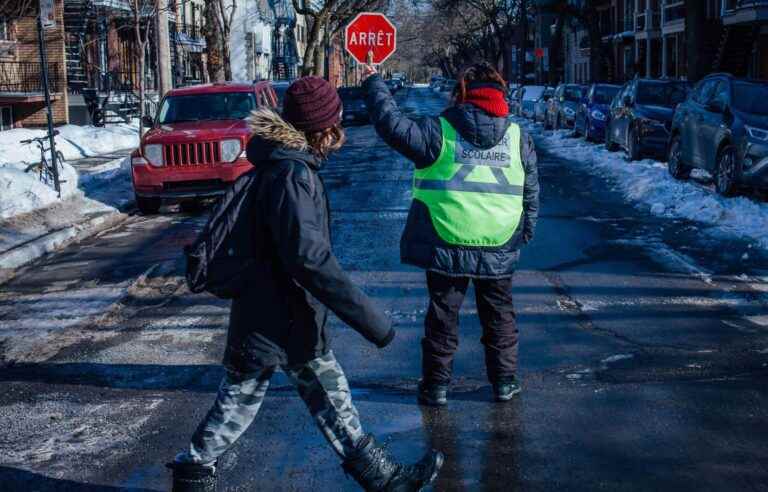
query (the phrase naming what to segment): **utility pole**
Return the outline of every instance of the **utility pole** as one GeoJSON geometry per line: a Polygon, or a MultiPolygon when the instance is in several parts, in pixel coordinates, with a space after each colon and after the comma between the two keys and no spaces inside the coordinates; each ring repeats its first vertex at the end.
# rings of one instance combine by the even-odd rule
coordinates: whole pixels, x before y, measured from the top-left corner
{"type": "Polygon", "coordinates": [[[159,95],[161,98],[169,91],[173,88],[173,82],[171,64],[168,13],[168,0],[154,0],[157,2],[156,7],[157,12],[155,17],[157,38],[157,66],[159,82],[159,95]]]}
{"type": "Polygon", "coordinates": [[[50,0],[39,0],[39,5],[37,22],[39,53],[41,68],[41,76],[47,113],[47,122],[54,182],[54,187],[60,199],[61,197],[61,190],[56,151],[49,81],[48,65],[43,22],[44,16],[46,17],[46,27],[55,27],[55,23],[52,24],[54,17],[54,3],[50,0]]]}

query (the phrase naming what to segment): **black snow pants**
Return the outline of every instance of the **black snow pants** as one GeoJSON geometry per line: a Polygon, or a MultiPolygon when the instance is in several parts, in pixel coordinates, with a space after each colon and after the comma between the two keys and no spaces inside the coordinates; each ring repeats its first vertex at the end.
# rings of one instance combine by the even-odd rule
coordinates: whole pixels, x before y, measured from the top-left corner
{"type": "Polygon", "coordinates": [[[425,321],[425,336],[422,341],[422,361],[423,381],[428,384],[446,385],[451,381],[453,358],[458,346],[459,313],[471,279],[474,284],[477,308],[483,332],[481,340],[484,346],[487,375],[491,383],[501,383],[514,379],[517,367],[518,347],[518,332],[511,290],[512,286],[512,278],[490,279],[472,279],[468,277],[455,277],[427,271],[427,283],[430,299],[429,306],[425,321]]]}

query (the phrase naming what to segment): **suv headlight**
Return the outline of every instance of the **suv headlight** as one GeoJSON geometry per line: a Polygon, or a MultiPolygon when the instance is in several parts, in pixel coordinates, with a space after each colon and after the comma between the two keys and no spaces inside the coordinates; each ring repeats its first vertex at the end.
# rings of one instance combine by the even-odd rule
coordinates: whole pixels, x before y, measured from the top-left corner
{"type": "Polygon", "coordinates": [[[761,129],[745,125],[749,137],[759,141],[768,141],[768,130],[761,129]]]}
{"type": "Polygon", "coordinates": [[[227,140],[223,140],[221,143],[221,157],[223,162],[233,162],[240,156],[242,149],[240,140],[236,139],[231,139],[227,140]]]}
{"type": "Polygon", "coordinates": [[[571,108],[570,107],[566,107],[564,110],[564,113],[568,116],[573,116],[575,115],[575,111],[571,108]]]}
{"type": "Polygon", "coordinates": [[[593,118],[600,121],[606,121],[606,115],[601,111],[597,110],[593,110],[591,113],[592,118],[593,118]]]}
{"type": "Polygon", "coordinates": [[[149,145],[145,145],[143,150],[143,154],[149,164],[155,167],[161,167],[164,165],[163,150],[163,146],[160,144],[151,144],[149,145]]]}

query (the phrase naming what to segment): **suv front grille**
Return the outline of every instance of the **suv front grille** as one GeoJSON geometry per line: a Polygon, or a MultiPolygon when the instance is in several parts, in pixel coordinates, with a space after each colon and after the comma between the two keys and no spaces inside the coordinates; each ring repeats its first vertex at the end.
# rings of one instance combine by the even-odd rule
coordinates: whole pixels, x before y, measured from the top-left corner
{"type": "Polygon", "coordinates": [[[164,160],[166,166],[186,166],[209,165],[221,162],[220,146],[218,142],[193,142],[195,143],[169,144],[164,145],[164,160]]]}

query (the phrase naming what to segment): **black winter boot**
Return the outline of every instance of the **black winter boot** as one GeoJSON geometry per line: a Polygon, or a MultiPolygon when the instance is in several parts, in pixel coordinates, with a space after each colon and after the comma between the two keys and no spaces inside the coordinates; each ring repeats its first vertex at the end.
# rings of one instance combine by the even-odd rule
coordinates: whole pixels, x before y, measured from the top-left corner
{"type": "Polygon", "coordinates": [[[217,486],[216,466],[193,464],[195,463],[183,463],[173,462],[165,465],[173,471],[173,480],[171,492],[216,492],[217,486]]]}
{"type": "Polygon", "coordinates": [[[384,448],[376,445],[372,436],[368,435],[358,444],[358,456],[348,460],[342,464],[345,473],[353,477],[360,486],[367,492],[417,492],[429,485],[435,480],[444,461],[444,454],[431,449],[420,461],[413,465],[405,465],[395,462],[384,448]]]}

